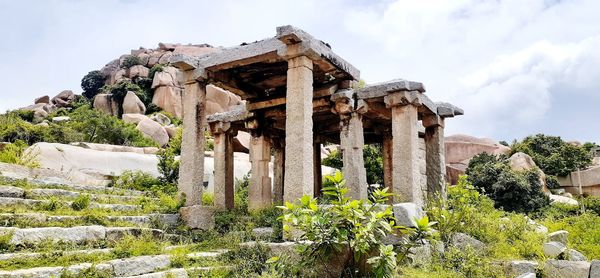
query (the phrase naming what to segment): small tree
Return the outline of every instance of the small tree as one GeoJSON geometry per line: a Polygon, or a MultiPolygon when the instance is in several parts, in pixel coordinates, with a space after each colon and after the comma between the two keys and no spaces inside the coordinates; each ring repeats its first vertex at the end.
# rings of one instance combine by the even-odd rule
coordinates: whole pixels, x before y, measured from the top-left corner
{"type": "Polygon", "coordinates": [[[483,153],[472,158],[467,169],[468,180],[478,191],[487,195],[494,201],[497,208],[502,208],[507,211],[524,212],[533,212],[538,211],[549,204],[549,198],[543,193],[539,175],[537,169],[521,172],[513,171],[510,167],[506,157],[498,157],[483,153]]]}
{"type": "Polygon", "coordinates": [[[563,141],[559,136],[548,136],[541,133],[536,135],[527,137],[521,142],[514,143],[512,146],[512,152],[522,152],[530,155],[538,167],[546,174],[558,176],[565,176],[576,170],[586,168],[591,165],[592,157],[589,150],[585,146],[580,146],[563,141]]]}
{"type": "Polygon", "coordinates": [[[122,65],[121,63],[121,68],[127,69],[136,65],[142,65],[142,61],[139,57],[132,55],[127,55],[123,60],[122,65]]]}
{"type": "Polygon", "coordinates": [[[105,84],[106,78],[100,71],[96,70],[90,72],[84,76],[81,82],[81,86],[83,90],[82,95],[89,99],[93,99],[97,93],[99,93],[105,84]]]}

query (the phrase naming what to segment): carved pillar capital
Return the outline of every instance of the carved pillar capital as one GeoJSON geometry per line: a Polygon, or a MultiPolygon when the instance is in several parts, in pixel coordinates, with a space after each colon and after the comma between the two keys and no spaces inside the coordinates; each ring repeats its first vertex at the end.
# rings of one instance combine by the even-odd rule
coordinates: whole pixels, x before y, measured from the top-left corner
{"type": "Polygon", "coordinates": [[[213,122],[209,123],[210,130],[212,135],[225,133],[229,131],[231,127],[231,124],[228,122],[222,122],[218,121],[220,122],[213,122]]]}
{"type": "Polygon", "coordinates": [[[384,102],[388,108],[390,107],[401,106],[412,105],[417,107],[422,105],[422,101],[420,95],[422,94],[418,91],[398,91],[400,92],[395,92],[388,95],[384,97],[384,102]]]}

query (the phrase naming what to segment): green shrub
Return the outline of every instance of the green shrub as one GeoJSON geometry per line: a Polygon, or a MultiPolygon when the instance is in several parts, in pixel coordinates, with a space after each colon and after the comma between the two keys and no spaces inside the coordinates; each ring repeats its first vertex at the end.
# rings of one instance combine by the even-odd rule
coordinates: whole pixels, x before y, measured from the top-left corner
{"type": "Polygon", "coordinates": [[[559,183],[557,178],[556,177],[551,175],[547,175],[546,178],[546,185],[548,189],[559,189],[561,188],[560,183],[559,183]]]}
{"type": "Polygon", "coordinates": [[[380,277],[393,277],[396,266],[396,251],[400,252],[400,258],[406,258],[409,249],[425,239],[432,239],[432,227],[435,223],[429,221],[427,217],[416,221],[417,227],[413,229],[394,225],[391,207],[381,207],[392,193],[387,193],[387,189],[375,190],[370,198],[366,200],[352,200],[345,196],[348,191],[342,175],[339,171],[333,176],[326,176],[335,185],[323,188],[323,194],[334,197],[330,206],[319,206],[316,199],[306,195],[301,198],[298,203],[287,203],[280,208],[284,211],[283,220],[284,224],[283,230],[288,233],[292,227],[301,233],[296,240],[306,240],[313,243],[303,247],[301,251],[303,264],[309,266],[338,255],[341,250],[349,250],[351,257],[344,263],[346,270],[351,276],[367,274],[368,269],[362,266],[364,261],[371,265],[375,276],[380,277]],[[384,245],[381,240],[390,233],[405,234],[411,242],[394,246],[384,245]]]}
{"type": "Polygon", "coordinates": [[[142,191],[151,191],[153,187],[160,185],[160,181],[149,174],[141,171],[124,171],[120,176],[113,181],[113,186],[120,188],[137,190],[142,191]]]}
{"type": "Polygon", "coordinates": [[[95,95],[99,93],[104,85],[106,80],[106,76],[99,71],[95,70],[90,72],[84,76],[81,82],[81,86],[83,90],[82,95],[88,99],[94,99],[95,95]]]}
{"type": "Polygon", "coordinates": [[[151,233],[143,233],[141,236],[137,237],[130,235],[126,235],[116,243],[113,248],[113,253],[119,258],[124,258],[136,256],[152,255],[160,253],[162,251],[163,245],[154,239],[151,233]]]}
{"type": "Polygon", "coordinates": [[[71,208],[74,210],[79,211],[83,210],[89,207],[90,203],[90,196],[87,194],[80,194],[71,204],[71,208]]]}
{"type": "Polygon", "coordinates": [[[162,72],[164,70],[164,66],[160,64],[156,64],[150,68],[148,77],[151,79],[154,79],[155,74],[158,72],[162,72]]]}
{"type": "Polygon", "coordinates": [[[47,202],[41,203],[39,206],[41,210],[46,211],[54,211],[59,209],[62,205],[62,204],[58,199],[57,197],[53,196],[51,196],[48,200],[47,198],[47,202]]]}
{"type": "Polygon", "coordinates": [[[180,161],[175,159],[175,154],[173,149],[167,148],[168,149],[163,149],[159,151],[158,156],[159,160],[158,165],[158,170],[161,176],[160,181],[164,183],[170,183],[174,184],[177,183],[179,176],[179,171],[180,161]]]}
{"type": "Polygon", "coordinates": [[[561,230],[565,230],[569,232],[568,240],[569,247],[577,250],[584,254],[589,260],[600,259],[600,238],[600,216],[594,213],[584,213],[580,215],[575,215],[557,218],[551,217],[542,220],[541,223],[548,228],[550,232],[561,230]]]}
{"type": "Polygon", "coordinates": [[[210,192],[203,192],[202,195],[202,205],[209,206],[215,205],[214,204],[214,194],[210,192]]]}
{"type": "Polygon", "coordinates": [[[1,151],[0,149],[0,162],[22,165],[27,167],[34,168],[39,167],[39,163],[37,159],[37,154],[35,150],[25,151],[28,147],[26,143],[22,140],[18,140],[14,143],[5,145],[1,151]]]}
{"type": "Polygon", "coordinates": [[[468,181],[479,191],[487,195],[493,200],[497,208],[502,208],[507,211],[524,212],[536,212],[550,204],[547,196],[543,193],[539,175],[536,169],[522,172],[513,171],[510,167],[506,158],[483,153],[474,157],[469,163],[466,173],[468,176],[468,181]]]}
{"type": "Polygon", "coordinates": [[[590,165],[592,161],[592,157],[589,151],[583,146],[579,146],[563,141],[561,137],[553,136],[548,136],[541,133],[536,135],[527,137],[521,142],[517,142],[512,145],[512,152],[522,152],[530,155],[538,167],[542,169],[545,174],[557,176],[565,176],[578,169],[584,169],[590,165]]]}
{"type": "MultiPolygon", "coordinates": [[[[382,148],[381,144],[375,144],[371,145],[365,145],[363,149],[363,157],[365,165],[367,176],[367,182],[370,184],[383,184],[383,169],[382,148]]],[[[340,151],[334,150],[330,155],[322,160],[322,165],[342,170],[343,164],[342,155],[340,151]]]]}
{"type": "Polygon", "coordinates": [[[106,144],[121,145],[141,147],[156,146],[156,143],[150,139],[145,137],[140,131],[135,128],[135,125],[126,123],[114,116],[109,115],[93,109],[89,106],[85,105],[69,113],[71,120],[64,125],[84,135],[83,140],[87,142],[106,144]]]}
{"type": "Polygon", "coordinates": [[[235,265],[234,273],[233,277],[255,277],[268,269],[266,263],[269,258],[269,249],[263,245],[258,244],[251,247],[240,247],[235,250],[228,252],[224,255],[227,261],[228,261],[235,265]]]}
{"type": "Polygon", "coordinates": [[[136,65],[142,65],[142,61],[139,57],[132,55],[127,55],[123,60],[122,64],[121,65],[122,68],[127,69],[132,67],[136,65]]]}
{"type": "Polygon", "coordinates": [[[34,111],[32,110],[14,110],[7,113],[12,114],[20,118],[25,121],[29,122],[33,122],[34,118],[34,111]]]}

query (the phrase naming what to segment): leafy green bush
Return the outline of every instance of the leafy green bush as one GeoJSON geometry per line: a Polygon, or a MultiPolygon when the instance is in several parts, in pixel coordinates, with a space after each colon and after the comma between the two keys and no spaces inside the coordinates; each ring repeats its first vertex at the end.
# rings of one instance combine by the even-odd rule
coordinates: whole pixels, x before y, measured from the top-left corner
{"type": "Polygon", "coordinates": [[[160,64],[156,64],[150,68],[148,77],[151,79],[154,79],[155,74],[158,72],[162,72],[164,70],[164,66],[160,64]]]}
{"type": "Polygon", "coordinates": [[[171,184],[177,183],[179,176],[179,171],[180,161],[175,159],[175,154],[173,149],[167,148],[168,149],[163,149],[159,151],[158,156],[159,160],[158,165],[158,170],[161,175],[160,181],[164,183],[173,183],[171,184]]]}
{"type": "Polygon", "coordinates": [[[122,64],[121,65],[122,68],[127,69],[132,67],[136,65],[142,65],[142,61],[139,57],[132,55],[127,55],[123,60],[122,64]]]}
{"type": "Polygon", "coordinates": [[[84,76],[81,82],[81,86],[83,90],[82,95],[88,99],[94,99],[95,95],[99,93],[105,84],[106,78],[102,72],[95,70],[90,72],[84,76]]]}
{"type": "Polygon", "coordinates": [[[537,165],[545,174],[559,176],[565,176],[578,169],[584,169],[591,165],[592,157],[589,151],[583,146],[579,146],[563,141],[561,137],[553,136],[548,136],[541,133],[536,135],[527,137],[521,142],[514,143],[511,147],[513,153],[518,152],[529,154],[537,165]]]}
{"type": "Polygon", "coordinates": [[[136,146],[139,147],[156,146],[156,143],[150,139],[145,137],[133,124],[126,123],[114,116],[109,115],[93,109],[89,106],[85,105],[69,113],[70,120],[63,125],[83,134],[83,140],[87,142],[118,145],[136,146]]]}
{"type": "Polygon", "coordinates": [[[154,187],[160,185],[160,181],[156,178],[149,174],[141,171],[124,171],[120,176],[113,181],[113,186],[120,188],[137,190],[142,191],[150,191],[154,187]]]}
{"type": "MultiPolygon", "coordinates": [[[[381,144],[375,144],[371,145],[365,145],[363,149],[363,159],[364,159],[367,176],[367,182],[370,184],[383,184],[383,169],[382,148],[381,144]]],[[[343,164],[342,155],[340,151],[334,150],[330,155],[322,160],[322,165],[342,170],[343,164]]]]}
{"type": "Polygon", "coordinates": [[[136,256],[152,255],[160,253],[162,251],[163,245],[154,239],[151,233],[144,233],[138,237],[131,235],[125,235],[123,238],[116,242],[113,248],[113,253],[119,258],[124,258],[136,256]]]}
{"type": "Polygon", "coordinates": [[[37,159],[37,154],[35,150],[27,151],[28,146],[23,140],[18,140],[14,143],[5,145],[0,152],[0,162],[22,165],[27,167],[34,168],[39,167],[39,163],[37,159]]]}
{"type": "Polygon", "coordinates": [[[51,196],[48,200],[47,198],[47,202],[44,202],[39,205],[40,210],[47,211],[54,211],[58,209],[62,206],[62,204],[58,199],[57,197],[53,196],[51,196]]]}
{"type": "Polygon", "coordinates": [[[387,193],[387,189],[374,191],[371,198],[364,200],[352,200],[345,196],[348,191],[342,175],[339,171],[333,176],[326,176],[335,185],[323,188],[323,194],[334,198],[330,206],[319,206],[317,200],[307,195],[303,196],[296,205],[288,202],[283,206],[279,207],[284,211],[283,219],[284,223],[283,230],[289,233],[292,227],[301,233],[296,240],[306,240],[312,243],[301,248],[302,262],[308,266],[320,262],[327,261],[333,256],[337,256],[339,260],[344,249],[348,251],[349,257],[347,261],[343,262],[347,272],[352,276],[357,275],[364,275],[372,271],[376,277],[393,277],[396,269],[396,250],[405,252],[408,248],[400,248],[392,250],[395,246],[382,244],[382,239],[387,235],[392,233],[405,234],[413,242],[421,242],[426,238],[431,239],[431,226],[435,223],[430,223],[427,218],[418,220],[417,230],[394,225],[391,207],[381,207],[392,193],[387,193]],[[372,269],[364,265],[365,260],[372,269]]]}
{"type": "Polygon", "coordinates": [[[551,175],[547,175],[546,178],[546,185],[548,189],[559,189],[561,188],[560,183],[559,183],[557,178],[556,177],[551,175]]]}
{"type": "Polygon", "coordinates": [[[533,212],[538,211],[549,204],[549,198],[543,193],[538,172],[534,169],[523,172],[516,172],[511,169],[505,157],[497,157],[493,155],[483,153],[474,157],[469,163],[466,173],[468,176],[468,181],[479,191],[487,195],[494,201],[497,208],[502,208],[507,211],[526,212],[533,212]]]}
{"type": "Polygon", "coordinates": [[[589,259],[600,259],[600,238],[600,216],[594,213],[584,213],[580,215],[575,215],[558,218],[554,217],[544,219],[540,222],[551,231],[565,230],[569,232],[568,240],[569,247],[573,248],[581,252],[589,259]]]}
{"type": "Polygon", "coordinates": [[[71,204],[71,208],[74,210],[79,211],[83,210],[89,207],[90,203],[90,196],[87,194],[80,194],[71,204]]]}

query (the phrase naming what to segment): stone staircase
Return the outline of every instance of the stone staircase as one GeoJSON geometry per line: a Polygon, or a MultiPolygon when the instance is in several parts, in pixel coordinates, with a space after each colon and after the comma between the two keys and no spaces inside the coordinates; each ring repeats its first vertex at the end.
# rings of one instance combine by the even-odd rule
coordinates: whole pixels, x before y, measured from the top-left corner
{"type": "Polygon", "coordinates": [[[230,267],[223,255],[228,250],[222,250],[194,242],[193,237],[182,226],[178,214],[166,212],[159,199],[140,191],[115,188],[99,185],[74,184],[66,180],[39,178],[23,180],[1,174],[0,179],[0,277],[183,277],[218,276],[230,267]],[[83,205],[76,204],[87,198],[83,205]]]}

